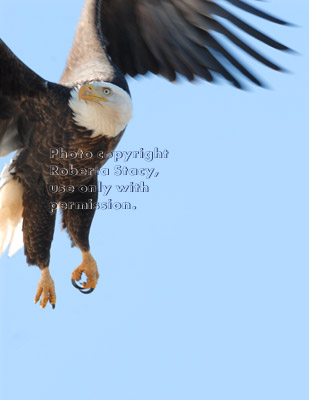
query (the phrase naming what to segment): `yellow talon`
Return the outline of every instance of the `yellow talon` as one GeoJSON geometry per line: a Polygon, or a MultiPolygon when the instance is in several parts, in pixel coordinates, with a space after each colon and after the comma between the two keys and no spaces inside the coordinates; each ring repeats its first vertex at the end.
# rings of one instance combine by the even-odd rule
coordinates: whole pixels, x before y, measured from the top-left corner
{"type": "Polygon", "coordinates": [[[92,256],[90,252],[83,252],[82,255],[82,263],[73,271],[72,276],[72,280],[76,281],[78,282],[81,278],[83,272],[87,277],[87,282],[83,283],[82,285],[84,289],[93,288],[93,289],[96,287],[99,276],[98,270],[96,262],[92,256]]]}
{"type": "Polygon", "coordinates": [[[48,302],[48,300],[54,309],[55,307],[56,300],[55,287],[54,282],[50,274],[49,269],[50,268],[46,267],[41,270],[41,278],[38,284],[37,290],[34,301],[36,304],[40,299],[41,297],[40,306],[41,308],[45,308],[48,302]]]}

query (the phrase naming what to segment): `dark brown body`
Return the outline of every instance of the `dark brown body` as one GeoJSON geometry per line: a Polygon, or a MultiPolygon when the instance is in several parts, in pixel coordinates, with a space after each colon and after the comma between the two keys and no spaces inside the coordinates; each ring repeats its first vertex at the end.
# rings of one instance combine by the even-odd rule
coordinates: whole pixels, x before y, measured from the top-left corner
{"type": "MultiPolygon", "coordinates": [[[[91,138],[91,132],[74,124],[71,108],[66,104],[66,110],[62,109],[60,120],[55,121],[51,118],[42,120],[42,114],[37,114],[34,108],[26,110],[27,119],[22,120],[25,126],[31,126],[31,135],[20,150],[11,168],[16,178],[20,181],[24,188],[23,203],[23,231],[26,257],[29,264],[45,268],[49,263],[49,253],[53,236],[56,213],[55,203],[61,202],[70,205],[67,210],[62,208],[63,227],[67,229],[72,241],[72,245],[76,245],[83,251],[89,251],[89,233],[95,209],[83,209],[75,206],[76,204],[89,203],[95,204],[98,196],[98,190],[93,191],[93,186],[97,187],[97,171],[107,161],[108,157],[102,158],[102,154],[107,155],[116,147],[123,133],[114,138],[109,138],[102,136],[91,138]],[[91,185],[92,190],[83,193],[79,191],[80,186],[91,185]],[[73,151],[77,154],[76,158],[72,157],[73,151]]],[[[55,115],[47,104],[45,108],[46,115],[55,115]]]]}

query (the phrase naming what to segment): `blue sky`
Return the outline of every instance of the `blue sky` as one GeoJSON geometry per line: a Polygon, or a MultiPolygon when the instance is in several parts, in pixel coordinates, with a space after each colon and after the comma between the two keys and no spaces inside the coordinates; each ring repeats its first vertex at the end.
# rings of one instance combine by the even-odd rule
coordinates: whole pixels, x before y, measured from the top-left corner
{"type": "MultiPolygon", "coordinates": [[[[169,158],[148,163],[142,159],[122,163],[110,161],[106,166],[124,165],[130,168],[155,168],[159,175],[148,180],[137,177],[100,177],[101,183],[113,185],[144,181],[150,188],[149,193],[116,194],[115,190],[107,197],[119,202],[130,201],[137,209],[128,211],[97,211],[91,232],[91,246],[101,274],[98,286],[92,295],[84,296],[73,288],[70,281],[71,272],[80,264],[80,251],[72,248],[58,221],[53,243],[50,269],[56,285],[57,308],[41,310],[33,301],[40,274],[36,267],[27,268],[22,250],[12,260],[5,255],[0,261],[1,275],[0,313],[1,327],[1,396],[7,400],[28,399],[35,400],[101,398],[111,400],[202,400],[308,399],[308,336],[308,249],[309,237],[308,144],[308,25],[305,20],[309,7],[305,0],[273,0],[258,6],[298,25],[296,29],[276,26],[239,12],[243,17],[296,50],[300,54],[283,54],[267,49],[264,51],[292,72],[280,75],[242,56],[273,89],[267,90],[251,87],[249,92],[242,92],[225,85],[179,83],[174,85],[154,76],[129,81],[134,103],[134,116],[118,149],[123,151],[160,148],[169,150],[169,158]]],[[[79,0],[27,0],[0,1],[0,36],[25,63],[46,79],[58,81],[65,64],[83,1],[79,0]]]]}

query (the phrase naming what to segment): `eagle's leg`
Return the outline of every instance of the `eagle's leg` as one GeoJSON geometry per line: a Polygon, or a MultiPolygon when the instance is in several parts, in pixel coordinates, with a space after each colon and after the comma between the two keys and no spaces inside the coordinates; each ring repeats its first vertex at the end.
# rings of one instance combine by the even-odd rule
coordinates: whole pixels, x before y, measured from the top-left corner
{"type": "MultiPolygon", "coordinates": [[[[95,205],[98,195],[97,190],[84,193],[74,193],[74,196],[65,198],[65,201],[72,205],[65,210],[63,210],[63,227],[66,228],[71,238],[72,244],[73,246],[77,246],[82,252],[82,263],[72,272],[72,284],[79,289],[91,289],[88,291],[84,291],[84,293],[89,293],[96,287],[99,276],[97,265],[90,252],[89,235],[91,225],[95,212],[95,205]],[[87,276],[87,281],[80,286],[76,282],[80,281],[83,273],[87,276]],[[94,206],[83,209],[75,206],[79,204],[90,204],[94,206]]],[[[89,184],[89,188],[93,187],[97,188],[97,176],[94,176],[89,184]]]]}
{"type": "Polygon", "coordinates": [[[40,305],[43,309],[49,301],[53,308],[55,308],[56,298],[54,282],[49,272],[50,250],[54,232],[56,212],[51,210],[51,206],[49,198],[44,187],[35,190],[26,188],[23,195],[23,233],[25,249],[25,253],[28,265],[37,265],[41,270],[41,278],[38,284],[34,302],[37,303],[41,299],[40,305]]]}

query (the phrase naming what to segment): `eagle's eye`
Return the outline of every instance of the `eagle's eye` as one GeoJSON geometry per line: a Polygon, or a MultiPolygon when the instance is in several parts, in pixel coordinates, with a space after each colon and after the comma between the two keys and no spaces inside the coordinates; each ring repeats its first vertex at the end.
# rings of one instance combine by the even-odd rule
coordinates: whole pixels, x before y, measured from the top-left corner
{"type": "Polygon", "coordinates": [[[108,88],[104,88],[103,91],[104,95],[110,95],[111,94],[111,90],[108,88]]]}

